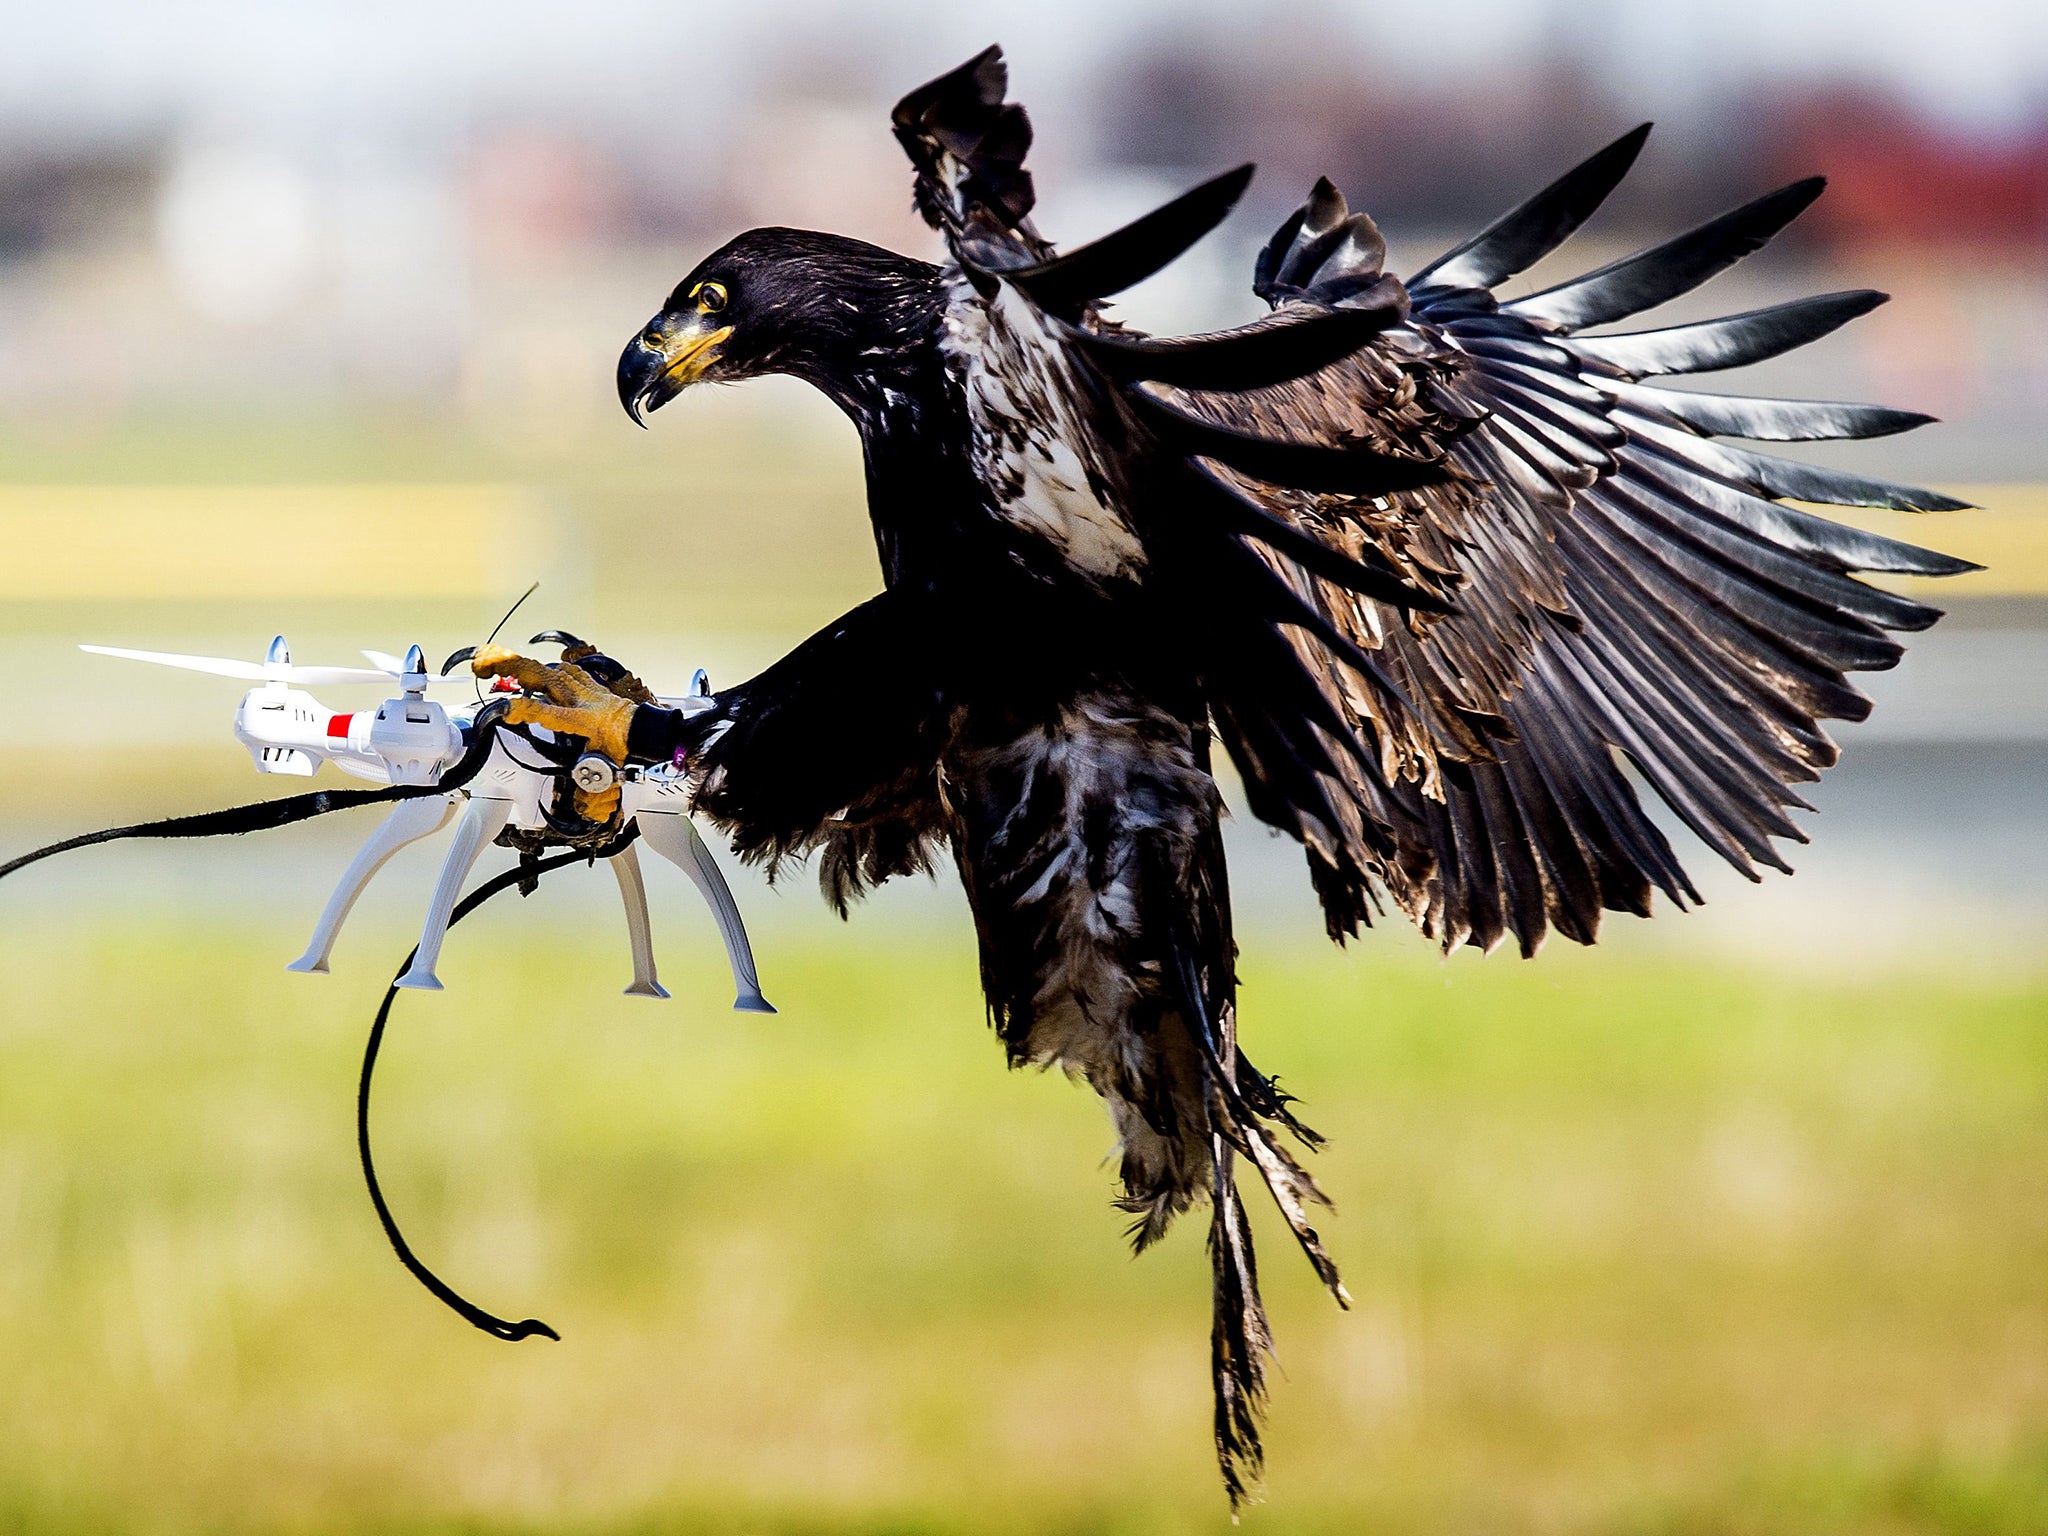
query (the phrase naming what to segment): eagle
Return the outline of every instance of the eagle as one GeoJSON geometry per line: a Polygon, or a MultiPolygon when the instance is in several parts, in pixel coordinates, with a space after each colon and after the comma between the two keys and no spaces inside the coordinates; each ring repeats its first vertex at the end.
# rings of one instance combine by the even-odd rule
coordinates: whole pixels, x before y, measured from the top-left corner
{"type": "Polygon", "coordinates": [[[1885,436],[1932,419],[1878,406],[1697,392],[1660,381],[1755,363],[1822,337],[1885,301],[1874,291],[1831,293],[1701,322],[1610,331],[1757,252],[1821,194],[1819,177],[1793,183],[1651,248],[1518,299],[1497,290],[1564,243],[1627,173],[1649,129],[1631,131],[1405,281],[1387,272],[1381,232],[1322,179],[1258,254],[1250,286],[1267,313],[1219,333],[1155,338],[1116,323],[1105,304],[1217,227],[1248,185],[1250,166],[1221,175],[1091,244],[1060,252],[1034,226],[1029,121],[995,47],[902,98],[891,124],[914,169],[914,205],[946,245],[938,265],[830,233],[757,227],[706,255],[623,349],[618,394],[637,422],[694,384],[789,374],[823,391],[858,429],[882,590],[694,715],[624,699],[503,652],[477,659],[530,685],[512,715],[584,737],[622,759],[686,764],[697,810],[753,861],[813,860],[833,906],[950,855],[973,913],[988,1014],[1012,1066],[1060,1067],[1102,1095],[1119,1141],[1119,1199],[1141,1251],[1194,1205],[1208,1205],[1215,1452],[1233,1509],[1257,1487],[1270,1338],[1237,1171],[1249,1164],[1330,1294],[1347,1299],[1313,1215],[1327,1201],[1295,1151],[1319,1140],[1241,1044],[1217,752],[1234,767],[1248,813],[1298,842],[1333,940],[1397,911],[1443,946],[1594,942],[1603,915],[1701,899],[1635,783],[1745,876],[1787,867],[1774,843],[1806,840],[1787,813],[1838,752],[1820,723],[1869,713],[1847,673],[1890,667],[1940,612],[1857,574],[1950,575],[1969,563],[1834,522],[1794,503],[1938,511],[1964,502],[1737,444],[1885,436]]]}

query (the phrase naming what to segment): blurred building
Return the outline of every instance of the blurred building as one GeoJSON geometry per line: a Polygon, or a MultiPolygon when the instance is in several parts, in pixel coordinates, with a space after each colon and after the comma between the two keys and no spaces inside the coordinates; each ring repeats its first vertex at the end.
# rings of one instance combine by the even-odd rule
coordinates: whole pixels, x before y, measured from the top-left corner
{"type": "MultiPolygon", "coordinates": [[[[856,30],[791,0],[704,40],[683,17],[624,3],[572,28],[513,5],[501,31],[465,49],[467,5],[443,0],[406,19],[325,13],[299,31],[274,16],[222,56],[164,31],[159,52],[86,45],[90,17],[45,17],[15,43],[17,74],[41,51],[52,72],[79,71],[75,90],[39,77],[0,121],[0,413],[87,431],[131,409],[324,409],[351,401],[492,412],[526,423],[597,412],[582,349],[617,336],[690,261],[731,230],[756,222],[810,223],[927,251],[883,117],[893,94],[972,45],[981,29],[886,5],[856,30]]],[[[1791,55],[1716,49],[1701,6],[1676,6],[1655,26],[1614,5],[1481,5],[1470,37],[1422,37],[1375,12],[1326,6],[1263,13],[1131,3],[1089,8],[1057,2],[1007,18],[1020,94],[1037,112],[1044,224],[1058,237],[1081,238],[1179,183],[1250,157],[1263,171],[1241,219],[1132,312],[1139,321],[1204,324],[1245,313],[1244,256],[1318,175],[1327,174],[1386,225],[1400,255],[1468,230],[1646,112],[1666,120],[1651,153],[1589,238],[1596,247],[1659,234],[1791,175],[1824,168],[1836,187],[1787,247],[1810,265],[1850,273],[1879,265],[1911,276],[1908,322],[1879,321],[1863,361],[1873,385],[1956,415],[1988,410],[2012,431],[2048,397],[2048,348],[2038,281],[2048,240],[2048,43],[2006,60],[2037,108],[1989,125],[1961,120],[1915,85],[1908,53],[1888,67],[1818,31],[1791,55]],[[1701,49],[1690,72],[1668,67],[1682,48],[1701,49]]],[[[2032,471],[2031,446],[2002,451],[1997,475],[2032,471]]]]}

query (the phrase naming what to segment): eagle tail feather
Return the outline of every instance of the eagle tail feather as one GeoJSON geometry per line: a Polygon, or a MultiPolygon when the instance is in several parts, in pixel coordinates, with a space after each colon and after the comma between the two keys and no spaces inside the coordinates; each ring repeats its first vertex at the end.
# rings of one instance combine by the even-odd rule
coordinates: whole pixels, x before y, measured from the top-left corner
{"type": "Polygon", "coordinates": [[[1263,1466],[1260,1426],[1266,1391],[1265,1363],[1272,1353],[1271,1334],[1258,1289],[1255,1248],[1234,1171],[1238,1155],[1250,1159],[1319,1279],[1342,1307],[1350,1303],[1336,1266],[1307,1216],[1309,1205],[1331,1205],[1314,1180],[1270,1133],[1265,1122],[1274,1119],[1313,1145],[1316,1136],[1286,1110],[1284,1096],[1238,1054],[1228,955],[1204,968],[1188,920],[1190,914],[1178,904],[1168,906],[1171,962],[1165,971],[1176,1011],[1197,1048],[1201,1071],[1212,1206],[1209,1245],[1213,1275],[1211,1355],[1218,1463],[1234,1513],[1249,1499],[1263,1466]]]}
{"type": "Polygon", "coordinates": [[[1214,1435],[1218,1464],[1233,1516],[1253,1497],[1263,1471],[1262,1421],[1266,1395],[1265,1361],[1272,1353],[1272,1339],[1259,1290],[1252,1236],[1232,1170],[1233,1153],[1223,1130],[1211,1131],[1212,1215],[1208,1242],[1213,1266],[1211,1361],[1214,1395],[1214,1435]]]}

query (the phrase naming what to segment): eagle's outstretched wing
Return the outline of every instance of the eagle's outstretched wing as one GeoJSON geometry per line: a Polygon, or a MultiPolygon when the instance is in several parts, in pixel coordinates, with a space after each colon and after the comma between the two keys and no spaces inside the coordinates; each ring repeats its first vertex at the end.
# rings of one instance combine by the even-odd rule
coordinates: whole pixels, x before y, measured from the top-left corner
{"type": "MultiPolygon", "coordinates": [[[[1603,907],[1645,912],[1653,886],[1681,905],[1697,896],[1621,769],[1623,756],[1701,839],[1742,872],[1783,864],[1772,838],[1805,839],[1785,811],[1803,804],[1793,787],[1836,759],[1819,719],[1864,717],[1869,707],[1844,673],[1894,665],[1901,648],[1885,631],[1925,629],[1938,611],[1855,580],[1855,571],[1950,575],[1969,565],[1785,506],[1785,499],[1933,511],[1962,505],[1935,494],[1774,457],[1718,441],[1865,437],[1905,430],[1928,418],[1878,407],[1698,394],[1647,386],[1644,378],[1743,366],[1812,341],[1884,301],[1875,293],[1833,294],[1672,329],[1582,336],[1686,293],[1765,244],[1821,193],[1818,178],[1795,183],[1653,248],[1526,298],[1501,304],[1489,290],[1561,245],[1622,178],[1648,129],[1632,132],[1410,280],[1410,323],[1375,353],[1262,397],[1204,402],[1222,420],[1275,412],[1317,431],[1342,426],[1362,394],[1349,380],[1391,357],[1439,409],[1486,417],[1447,450],[1460,481],[1392,499],[1395,532],[1451,538],[1455,552],[1428,551],[1462,576],[1450,616],[1405,623],[1387,608],[1310,583],[1309,597],[1358,642],[1377,651],[1416,708],[1392,713],[1370,698],[1356,715],[1394,749],[1354,787],[1393,834],[1401,854],[1377,868],[1349,847],[1334,861],[1310,845],[1333,928],[1363,919],[1376,880],[1442,942],[1492,944],[1511,931],[1527,952],[1548,927],[1590,941],[1603,907]],[[1482,742],[1459,741],[1455,721],[1484,714],[1482,742]]],[[[1278,309],[1336,302],[1378,263],[1327,182],[1262,253],[1256,286],[1278,309]]],[[[1341,504],[1235,484],[1267,509],[1350,540],[1386,537],[1341,504]]],[[[1311,658],[1335,688],[1345,680],[1327,658],[1311,658]]]]}
{"type": "Polygon", "coordinates": [[[1137,548],[1101,575],[1142,582],[1198,658],[1215,727],[1243,777],[1252,812],[1302,840],[1333,936],[1355,933],[1387,895],[1441,943],[1491,946],[1512,932],[1526,953],[1551,929],[1590,943],[1604,908],[1647,913],[1653,889],[1682,906],[1699,899],[1671,847],[1638,801],[1625,762],[1716,852],[1753,879],[1759,864],[1785,868],[1772,839],[1804,839],[1786,813],[1837,752],[1818,722],[1868,713],[1847,672],[1893,666],[1902,650],[1887,632],[1925,629],[1938,611],[1855,579],[1858,572],[1952,575],[1970,564],[1843,526],[1788,501],[1938,510],[1963,505],[1933,493],[1775,457],[1725,442],[1867,437],[1901,431],[1929,418],[1879,407],[1691,393],[1643,381],[1758,362],[1818,338],[1884,301],[1874,292],[1834,294],[1668,329],[1585,335],[1686,293],[1764,245],[1821,192],[1819,179],[1795,183],[1658,246],[1527,298],[1502,303],[1491,290],[1560,246],[1622,179],[1649,130],[1630,133],[1406,282],[1385,275],[1379,232],[1323,182],[1260,255],[1254,287],[1273,312],[1255,324],[1204,338],[1141,339],[1101,320],[1098,301],[1165,265],[1222,218],[1248,177],[1234,171],[1095,244],[1057,256],[1029,225],[1028,128],[992,51],[899,106],[895,125],[919,169],[919,201],[1001,327],[979,343],[1030,356],[1061,395],[1058,432],[1094,434],[1070,450],[1108,485],[1102,498],[1137,548]]]}

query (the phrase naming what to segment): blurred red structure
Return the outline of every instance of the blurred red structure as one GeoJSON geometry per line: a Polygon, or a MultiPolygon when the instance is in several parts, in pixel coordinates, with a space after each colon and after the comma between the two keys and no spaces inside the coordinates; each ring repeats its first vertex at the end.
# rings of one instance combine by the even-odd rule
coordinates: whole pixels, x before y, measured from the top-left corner
{"type": "Polygon", "coordinates": [[[1822,171],[1830,178],[1829,192],[1807,218],[1811,236],[1836,244],[1896,243],[2037,246],[2048,252],[2048,124],[2035,124],[2025,135],[1996,141],[1962,137],[1886,98],[1865,92],[1838,92],[1782,98],[1775,104],[1783,126],[1771,139],[1782,146],[1787,176],[1822,171]]]}

